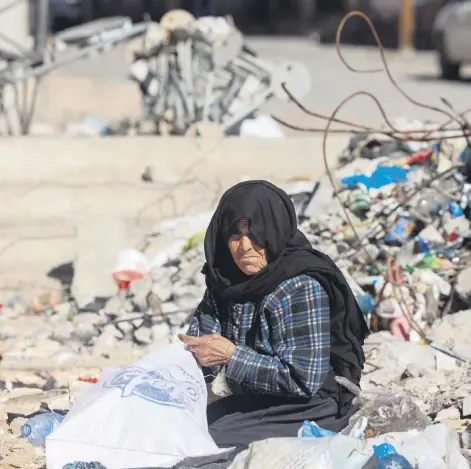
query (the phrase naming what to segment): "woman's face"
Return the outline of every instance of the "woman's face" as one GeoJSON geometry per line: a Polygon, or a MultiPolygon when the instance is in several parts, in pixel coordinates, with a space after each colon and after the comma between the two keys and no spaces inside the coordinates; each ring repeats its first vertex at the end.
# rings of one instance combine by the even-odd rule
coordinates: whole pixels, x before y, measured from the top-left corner
{"type": "Polygon", "coordinates": [[[240,220],[237,224],[234,232],[229,239],[228,246],[231,254],[238,268],[246,275],[254,275],[266,266],[267,262],[265,249],[252,242],[249,236],[249,227],[248,220],[240,220]]]}

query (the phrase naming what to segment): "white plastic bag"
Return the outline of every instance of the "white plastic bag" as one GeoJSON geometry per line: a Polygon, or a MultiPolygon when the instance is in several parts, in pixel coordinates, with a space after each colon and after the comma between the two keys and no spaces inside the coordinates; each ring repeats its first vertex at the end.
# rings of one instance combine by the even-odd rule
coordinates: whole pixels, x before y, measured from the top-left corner
{"type": "Polygon", "coordinates": [[[374,438],[362,440],[340,434],[321,438],[278,438],[256,442],[251,445],[249,450],[237,456],[230,469],[361,469],[373,454],[373,446],[385,443],[389,443],[413,465],[416,461],[421,469],[470,469],[467,461],[460,453],[456,432],[450,427],[444,424],[438,424],[427,427],[423,432],[415,431],[390,433],[374,438]]]}
{"type": "Polygon", "coordinates": [[[280,127],[277,123],[271,116],[263,115],[259,115],[252,119],[246,119],[242,122],[240,130],[240,137],[255,137],[267,139],[279,139],[284,137],[283,132],[280,127]]]}
{"type": "Polygon", "coordinates": [[[134,280],[145,277],[149,272],[150,268],[148,259],[146,258],[144,254],[134,249],[127,249],[120,252],[118,256],[116,265],[113,274],[115,278],[123,280],[125,279],[134,280]]]}
{"type": "Polygon", "coordinates": [[[65,464],[75,461],[98,461],[108,469],[120,469],[134,467],[170,467],[184,460],[194,465],[225,458],[229,450],[219,450],[208,432],[206,413],[207,393],[203,375],[191,353],[181,344],[171,344],[123,368],[108,370],[99,383],[77,398],[72,408],[60,427],[46,439],[47,469],[62,469],[65,464]]]}

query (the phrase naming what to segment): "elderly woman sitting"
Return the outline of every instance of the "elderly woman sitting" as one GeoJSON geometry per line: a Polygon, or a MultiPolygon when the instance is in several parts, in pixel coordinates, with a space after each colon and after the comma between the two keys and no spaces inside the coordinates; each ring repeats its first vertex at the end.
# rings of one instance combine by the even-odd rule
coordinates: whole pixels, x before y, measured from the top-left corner
{"type": "Polygon", "coordinates": [[[306,237],[298,230],[294,207],[286,192],[265,181],[248,181],[235,186],[224,194],[207,230],[204,244],[206,259],[203,273],[206,277],[207,290],[191,321],[187,335],[180,336],[203,368],[207,381],[211,382],[223,368],[232,395],[209,405],[207,414],[210,433],[219,447],[236,447],[235,455],[255,441],[273,437],[295,437],[304,420],[315,421],[319,426],[334,431],[343,430],[354,410],[352,406],[353,395],[336,382],[335,376],[343,376],[358,386],[364,359],[362,347],[368,328],[347,282],[330,258],[312,248],[306,237]]]}

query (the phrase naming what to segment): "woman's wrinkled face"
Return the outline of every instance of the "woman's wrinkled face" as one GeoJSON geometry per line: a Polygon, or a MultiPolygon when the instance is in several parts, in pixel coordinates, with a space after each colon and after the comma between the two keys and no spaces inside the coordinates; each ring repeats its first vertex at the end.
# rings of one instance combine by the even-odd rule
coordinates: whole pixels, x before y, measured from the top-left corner
{"type": "Polygon", "coordinates": [[[265,249],[252,242],[249,236],[249,225],[248,220],[240,220],[237,224],[235,229],[228,242],[228,246],[231,254],[238,268],[246,275],[253,275],[263,269],[267,264],[266,253],[265,249]]]}

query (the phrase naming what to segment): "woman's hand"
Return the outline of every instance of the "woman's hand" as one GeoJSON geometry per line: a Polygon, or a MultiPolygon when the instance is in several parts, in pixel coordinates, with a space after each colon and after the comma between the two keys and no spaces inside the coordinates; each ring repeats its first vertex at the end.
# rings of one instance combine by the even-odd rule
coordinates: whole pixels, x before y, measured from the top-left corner
{"type": "Polygon", "coordinates": [[[227,364],[231,358],[236,347],[232,342],[218,334],[215,334],[198,337],[187,336],[183,334],[179,334],[179,339],[187,345],[201,366],[210,367],[227,364]]]}

